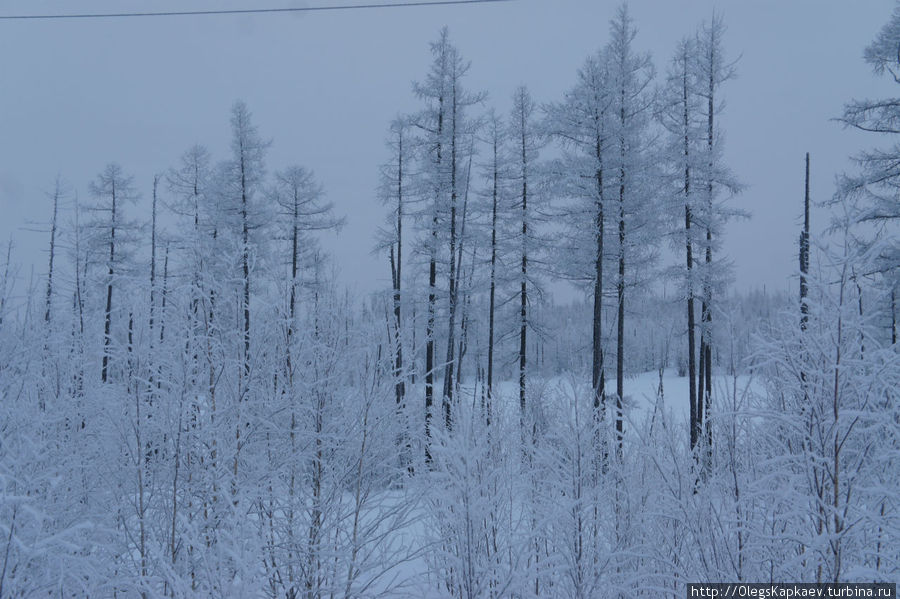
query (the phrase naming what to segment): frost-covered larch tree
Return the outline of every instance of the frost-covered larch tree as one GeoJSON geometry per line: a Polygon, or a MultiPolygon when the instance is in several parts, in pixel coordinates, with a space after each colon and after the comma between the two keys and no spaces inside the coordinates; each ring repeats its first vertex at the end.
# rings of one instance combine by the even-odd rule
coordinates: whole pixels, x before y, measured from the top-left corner
{"type": "Polygon", "coordinates": [[[611,192],[611,112],[613,93],[609,78],[609,67],[605,52],[601,50],[587,58],[577,75],[576,84],[567,92],[564,101],[549,106],[545,128],[563,147],[562,157],[552,173],[561,183],[561,189],[571,200],[564,210],[566,233],[561,248],[561,260],[564,275],[589,286],[592,299],[591,340],[591,383],[593,391],[594,419],[606,420],[603,318],[604,272],[609,259],[606,230],[611,192]]]}
{"type": "Polygon", "coordinates": [[[623,402],[624,398],[626,290],[631,285],[639,263],[647,259],[647,251],[654,246],[655,228],[654,211],[650,208],[655,197],[656,178],[649,152],[649,127],[653,106],[653,98],[650,86],[654,76],[654,69],[649,54],[639,52],[633,47],[637,31],[628,12],[627,6],[623,4],[610,24],[610,39],[605,51],[608,62],[608,73],[612,95],[610,130],[612,148],[610,164],[613,184],[612,217],[615,229],[616,273],[615,281],[616,299],[616,411],[615,424],[617,444],[620,450],[624,431],[623,402]]]}
{"type": "Polygon", "coordinates": [[[96,201],[92,208],[94,212],[105,217],[100,216],[91,224],[91,228],[97,231],[98,235],[92,236],[93,240],[105,246],[106,262],[106,291],[104,317],[103,349],[101,375],[102,382],[107,382],[109,378],[112,336],[114,299],[114,289],[118,282],[117,275],[122,275],[120,267],[124,261],[124,240],[127,244],[127,235],[135,226],[124,219],[124,205],[137,199],[138,195],[134,187],[133,177],[126,175],[121,166],[116,163],[109,163],[90,185],[90,190],[96,201]]]}
{"type": "Polygon", "coordinates": [[[526,87],[521,86],[514,92],[512,110],[508,119],[507,131],[510,168],[510,182],[516,230],[511,234],[511,243],[517,246],[516,250],[519,273],[518,306],[519,310],[518,327],[518,381],[520,410],[524,418],[526,408],[527,344],[527,332],[533,325],[533,318],[529,316],[529,293],[539,291],[536,285],[539,264],[535,263],[539,250],[538,224],[539,216],[537,206],[541,199],[538,165],[539,151],[543,141],[536,119],[536,105],[526,87]]]}
{"type": "Polygon", "coordinates": [[[721,256],[715,257],[721,247],[724,227],[728,220],[743,213],[727,206],[727,201],[740,191],[742,186],[724,161],[724,138],[717,117],[725,107],[720,93],[722,85],[736,76],[733,62],[728,62],[723,45],[725,26],[721,16],[714,14],[711,20],[701,26],[696,36],[696,54],[695,61],[696,93],[700,100],[700,113],[705,124],[705,143],[700,147],[701,156],[697,182],[701,199],[698,210],[693,214],[694,221],[704,232],[698,243],[698,262],[702,259],[700,270],[701,315],[696,414],[697,422],[701,422],[708,446],[712,445],[712,430],[709,420],[712,398],[712,319],[728,276],[729,264],[721,256]]]}
{"type": "Polygon", "coordinates": [[[457,257],[461,225],[464,216],[461,203],[465,174],[463,170],[472,145],[466,142],[476,124],[466,116],[466,109],[482,101],[484,94],[467,92],[462,84],[470,66],[449,39],[449,31],[445,26],[437,42],[431,43],[432,63],[424,82],[414,84],[414,92],[427,106],[411,119],[420,132],[419,141],[422,181],[420,189],[428,206],[423,210],[429,213],[430,226],[423,236],[429,263],[428,310],[426,329],[425,401],[426,439],[429,433],[436,370],[435,357],[435,322],[438,290],[437,283],[438,265],[443,256],[448,268],[448,288],[447,351],[444,370],[444,387],[442,397],[442,409],[445,426],[452,425],[451,407],[453,396],[459,287],[457,257]],[[442,240],[447,242],[447,253],[443,254],[442,240]]]}
{"type": "MultiPolygon", "coordinates": [[[[865,240],[887,235],[895,241],[880,247],[879,254],[869,269],[882,275],[886,288],[890,289],[890,336],[896,340],[896,299],[900,283],[900,245],[898,231],[900,220],[900,203],[896,191],[900,175],[898,160],[900,156],[900,123],[900,99],[896,98],[854,100],[845,105],[840,121],[847,127],[875,134],[884,142],[881,147],[860,152],[852,157],[857,166],[856,172],[839,176],[837,196],[852,200],[853,218],[857,225],[856,234],[865,240]]],[[[900,37],[900,7],[896,7],[887,23],[864,51],[863,58],[876,76],[889,78],[900,85],[900,55],[897,50],[900,37]]]]}

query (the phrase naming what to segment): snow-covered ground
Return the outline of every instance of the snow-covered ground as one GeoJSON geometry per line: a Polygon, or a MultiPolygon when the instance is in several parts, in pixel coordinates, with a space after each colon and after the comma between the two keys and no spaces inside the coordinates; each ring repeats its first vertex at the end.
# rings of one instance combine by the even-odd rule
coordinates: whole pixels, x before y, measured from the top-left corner
{"type": "MultiPolygon", "coordinates": [[[[387,596],[438,599],[453,598],[434,571],[433,556],[429,559],[429,553],[435,549],[429,545],[437,534],[429,504],[430,480],[428,475],[416,478],[411,489],[407,490],[425,501],[416,507],[416,515],[404,529],[391,531],[389,541],[411,549],[412,558],[393,566],[375,587],[380,589],[387,585],[397,585],[390,588],[387,596]]],[[[626,437],[630,435],[645,418],[659,417],[661,411],[677,427],[683,427],[685,443],[688,437],[689,393],[689,380],[672,369],[666,369],[660,378],[660,372],[645,372],[625,379],[626,437]]],[[[575,398],[581,405],[590,406],[590,384],[583,376],[561,375],[547,379],[534,379],[529,382],[529,397],[557,401],[575,398]]],[[[760,390],[757,383],[751,376],[744,374],[733,376],[718,374],[713,377],[714,412],[730,412],[744,404],[750,392],[760,390]]],[[[495,385],[495,401],[510,414],[515,414],[519,408],[519,390],[517,380],[504,380],[495,385]]],[[[458,400],[469,405],[477,405],[481,390],[470,384],[463,384],[458,400]]],[[[409,397],[420,397],[425,389],[417,385],[408,388],[409,397]]],[[[396,501],[408,501],[410,496],[400,493],[390,492],[396,501]]],[[[607,386],[607,393],[614,392],[615,384],[607,386]]],[[[436,381],[435,388],[441,389],[440,381],[436,381]]]]}
{"type": "MultiPolygon", "coordinates": [[[[676,422],[686,424],[690,410],[689,401],[689,380],[687,376],[679,376],[675,369],[665,369],[660,377],[659,371],[650,371],[626,377],[624,381],[624,406],[627,420],[636,421],[658,409],[671,415],[676,422]]],[[[729,375],[725,374],[713,374],[713,416],[719,412],[733,412],[736,408],[735,397],[739,405],[743,405],[749,393],[762,391],[758,381],[748,374],[729,375]]],[[[590,381],[584,377],[568,374],[545,379],[533,379],[528,382],[529,397],[544,397],[552,391],[570,398],[574,392],[579,401],[589,402],[590,381]]],[[[506,380],[496,384],[497,396],[502,402],[518,404],[518,381],[506,380]]],[[[614,398],[616,381],[608,379],[606,385],[607,397],[614,398]]],[[[476,391],[471,385],[464,385],[461,395],[471,399],[476,391]]]]}

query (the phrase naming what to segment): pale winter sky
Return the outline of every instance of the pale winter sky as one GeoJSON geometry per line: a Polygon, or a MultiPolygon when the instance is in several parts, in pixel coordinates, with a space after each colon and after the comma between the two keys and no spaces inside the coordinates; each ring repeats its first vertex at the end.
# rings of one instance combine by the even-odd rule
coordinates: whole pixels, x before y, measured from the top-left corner
{"type": "MultiPolygon", "coordinates": [[[[49,219],[48,192],[58,172],[86,201],[88,183],[111,160],[135,175],[144,198],[131,215],[147,215],[153,174],[174,165],[183,151],[196,142],[208,145],[216,160],[227,157],[230,107],[237,98],[246,101],[263,136],[274,140],[267,160],[270,171],[296,163],[312,168],[348,224],[339,240],[325,243],[335,254],[343,282],[363,292],[390,285],[386,260],[369,252],[384,210],[375,198],[378,164],[388,159],[383,141],[391,117],[417,108],[410,82],[424,78],[430,60],[428,45],[444,24],[472,67],[466,84],[473,90],[489,90],[488,104],[505,113],[516,85],[527,84],[538,102],[557,101],[572,83],[586,56],[607,42],[608,22],[619,3],[611,0],[515,0],[507,3],[265,15],[46,21],[0,21],[0,240],[15,239],[14,260],[23,264],[22,276],[44,274],[46,235],[29,232],[27,223],[49,219]]],[[[852,97],[878,97],[893,94],[890,83],[875,79],[861,59],[862,51],[887,20],[895,4],[889,1],[785,0],[724,1],[632,0],[629,6],[638,28],[637,49],[651,51],[658,72],[662,75],[677,41],[718,10],[728,26],[724,45],[730,57],[738,58],[738,78],[724,87],[727,106],[721,121],[726,133],[726,159],[748,188],[735,202],[754,216],[730,228],[724,250],[734,259],[737,288],[787,289],[796,266],[797,223],[802,201],[804,152],[811,151],[814,201],[831,197],[835,173],[849,168],[848,155],[879,140],[850,131],[831,121],[852,97]]],[[[351,0],[112,1],[0,0],[0,14],[307,6],[355,3],[351,0]]],[[[814,212],[816,230],[825,216],[814,212]]]]}

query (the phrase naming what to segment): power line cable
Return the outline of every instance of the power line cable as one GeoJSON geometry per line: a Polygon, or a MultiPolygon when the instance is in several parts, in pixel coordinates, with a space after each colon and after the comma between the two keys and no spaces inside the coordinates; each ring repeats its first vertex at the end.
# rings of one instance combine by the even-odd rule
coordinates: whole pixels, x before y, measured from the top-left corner
{"type": "Polygon", "coordinates": [[[444,0],[426,1],[412,0],[403,2],[384,4],[353,4],[329,6],[293,7],[246,9],[226,9],[177,11],[102,13],[42,14],[12,15],[0,15],[0,20],[43,20],[121,18],[226,15],[287,13],[337,11],[378,9],[387,8],[399,8],[497,3],[516,1],[514,0],[444,0]]]}

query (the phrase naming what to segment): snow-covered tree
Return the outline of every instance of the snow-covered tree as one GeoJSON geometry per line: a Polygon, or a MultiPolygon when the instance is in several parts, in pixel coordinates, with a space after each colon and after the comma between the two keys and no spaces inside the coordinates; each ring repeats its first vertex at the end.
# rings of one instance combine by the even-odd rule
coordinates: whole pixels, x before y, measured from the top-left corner
{"type": "Polygon", "coordinates": [[[515,228],[510,234],[510,243],[515,246],[516,263],[519,268],[518,279],[518,341],[518,376],[520,409],[524,417],[526,409],[527,346],[527,332],[534,327],[533,319],[529,315],[529,293],[540,293],[539,278],[536,273],[540,270],[539,255],[541,250],[539,225],[540,217],[539,206],[546,201],[542,197],[538,160],[543,138],[539,132],[535,114],[536,106],[527,89],[523,86],[517,89],[513,96],[513,107],[508,122],[507,136],[510,167],[509,171],[515,228]]]}
{"type": "Polygon", "coordinates": [[[128,222],[123,215],[126,202],[133,202],[139,197],[134,187],[133,177],[126,175],[121,166],[115,163],[110,163],[89,187],[96,201],[91,210],[97,215],[90,226],[96,234],[91,237],[99,245],[104,245],[106,261],[106,294],[104,316],[103,350],[101,379],[104,383],[108,380],[113,330],[113,291],[118,282],[117,277],[123,274],[122,269],[129,233],[133,231],[134,225],[128,222]]]}
{"type": "Polygon", "coordinates": [[[696,445],[702,416],[697,411],[697,381],[696,320],[695,299],[699,291],[695,265],[695,247],[699,252],[698,243],[699,228],[694,221],[694,215],[699,209],[697,173],[699,164],[703,130],[699,121],[699,98],[696,93],[696,75],[694,64],[696,57],[696,38],[686,37],[681,40],[671,61],[664,88],[659,97],[659,118],[668,135],[665,151],[667,160],[666,198],[672,223],[679,223],[672,227],[677,233],[672,236],[674,246],[684,248],[685,270],[676,275],[682,285],[687,307],[687,373],[689,378],[690,434],[692,448],[696,445]]]}
{"type": "Polygon", "coordinates": [[[845,210],[842,230],[834,248],[821,250],[820,266],[809,275],[808,318],[805,329],[798,334],[795,311],[784,315],[784,323],[769,331],[769,339],[760,349],[765,369],[767,419],[765,440],[781,480],[778,500],[790,502],[792,511],[779,524],[781,537],[793,539],[793,551],[783,551],[781,560],[805,579],[818,582],[892,579],[899,566],[896,554],[887,550],[898,534],[896,491],[898,432],[896,414],[899,371],[896,350],[879,335],[876,313],[859,312],[853,270],[881,251],[879,247],[861,249],[850,234],[852,211],[845,210]]]}
{"type": "Polygon", "coordinates": [[[607,188],[612,179],[611,162],[611,111],[613,90],[610,83],[606,56],[602,50],[589,57],[578,72],[576,85],[567,93],[564,101],[549,107],[546,128],[563,145],[563,157],[553,171],[566,195],[572,197],[572,204],[566,207],[566,238],[561,245],[564,275],[589,286],[592,299],[591,340],[591,378],[595,419],[604,420],[606,411],[603,332],[604,271],[609,257],[605,251],[607,218],[612,190],[607,188]]]}
{"type": "Polygon", "coordinates": [[[468,92],[463,86],[463,80],[469,69],[469,62],[463,59],[459,51],[450,41],[449,32],[445,26],[437,42],[431,43],[432,63],[424,82],[413,84],[416,95],[426,103],[426,107],[412,118],[420,134],[419,145],[422,164],[419,170],[424,179],[419,187],[427,203],[423,220],[430,221],[422,236],[429,262],[428,311],[426,329],[425,404],[426,439],[429,433],[435,373],[435,323],[438,287],[437,277],[439,261],[447,265],[447,295],[448,301],[447,344],[442,401],[444,426],[452,426],[451,406],[453,395],[459,291],[458,250],[462,225],[466,216],[463,210],[465,175],[463,169],[471,152],[469,140],[475,124],[466,114],[466,109],[482,101],[483,94],[468,92]],[[447,243],[447,253],[443,254],[442,241],[447,243]]]}
{"type": "Polygon", "coordinates": [[[605,52],[608,63],[609,84],[612,91],[610,135],[613,147],[610,163],[614,188],[613,196],[617,267],[615,280],[617,325],[616,342],[616,409],[615,425],[618,436],[617,444],[620,449],[624,426],[623,410],[625,365],[625,333],[626,289],[635,282],[634,275],[640,263],[648,258],[647,250],[652,250],[655,233],[654,211],[650,207],[656,193],[652,161],[648,151],[650,118],[652,114],[653,100],[650,86],[655,72],[649,54],[638,52],[633,45],[637,33],[627,8],[623,3],[610,25],[610,39],[605,52]],[[631,279],[626,275],[631,267],[631,279]]]}
{"type": "Polygon", "coordinates": [[[725,106],[720,94],[722,84],[735,77],[734,65],[726,59],[723,43],[725,25],[720,15],[714,14],[710,22],[703,24],[696,36],[696,60],[697,94],[701,101],[701,113],[706,125],[706,138],[698,174],[698,186],[702,199],[698,210],[692,214],[694,220],[705,232],[698,244],[698,253],[703,255],[700,277],[702,294],[696,416],[698,422],[703,421],[707,446],[712,444],[709,416],[712,399],[712,317],[716,309],[716,301],[723,293],[723,287],[728,280],[729,263],[721,257],[713,258],[721,248],[724,225],[730,219],[743,213],[727,206],[727,201],[740,191],[742,186],[724,161],[724,137],[716,119],[725,106]]]}
{"type": "MultiPolygon", "coordinates": [[[[884,142],[884,146],[856,154],[853,159],[857,166],[856,172],[839,176],[836,199],[845,198],[852,201],[856,235],[862,240],[870,240],[886,237],[896,240],[900,218],[900,203],[895,190],[900,176],[897,159],[900,154],[900,142],[896,141],[899,132],[900,101],[896,98],[854,100],[845,105],[843,113],[839,120],[844,126],[878,135],[884,142]]],[[[900,84],[900,59],[897,52],[897,40],[900,35],[900,7],[895,7],[891,17],[864,52],[863,57],[876,76],[889,78],[900,84]]],[[[894,243],[882,244],[880,253],[863,271],[870,274],[878,273],[886,289],[890,290],[888,297],[891,304],[891,336],[896,339],[896,300],[900,278],[900,244],[894,243]]]]}

